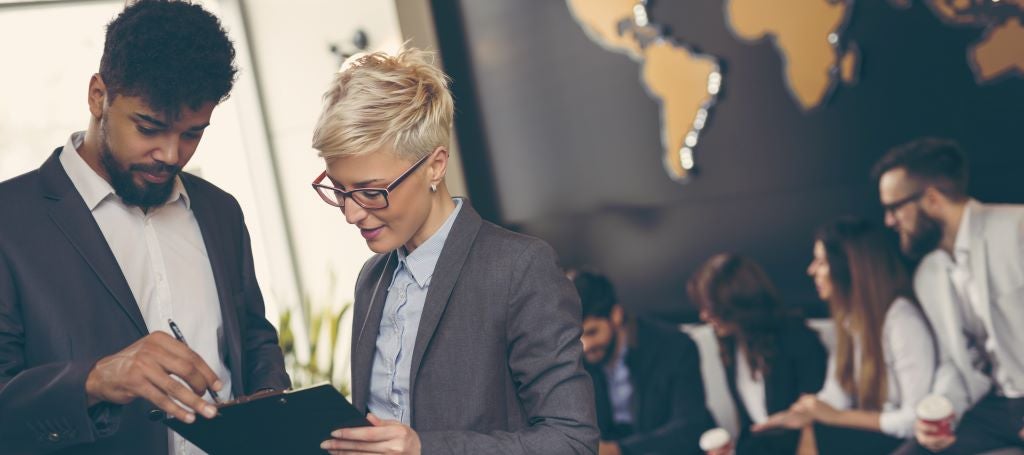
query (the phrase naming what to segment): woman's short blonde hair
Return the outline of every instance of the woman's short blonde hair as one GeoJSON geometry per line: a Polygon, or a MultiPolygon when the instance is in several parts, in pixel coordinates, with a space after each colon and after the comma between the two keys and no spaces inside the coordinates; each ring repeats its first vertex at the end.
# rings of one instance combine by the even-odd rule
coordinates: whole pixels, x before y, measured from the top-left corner
{"type": "Polygon", "coordinates": [[[394,55],[378,52],[353,56],[347,60],[324,96],[324,107],[313,134],[313,148],[319,151],[319,155],[329,162],[336,158],[370,153],[388,145],[401,158],[414,160],[424,156],[440,146],[449,147],[454,105],[448,86],[449,78],[433,64],[433,53],[409,47],[394,55]]]}

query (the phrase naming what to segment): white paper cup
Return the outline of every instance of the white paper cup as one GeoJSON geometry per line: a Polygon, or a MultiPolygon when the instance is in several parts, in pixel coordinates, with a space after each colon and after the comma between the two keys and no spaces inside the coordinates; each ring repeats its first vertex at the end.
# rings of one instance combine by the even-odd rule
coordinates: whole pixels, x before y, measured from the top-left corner
{"type": "Polygon", "coordinates": [[[714,428],[703,433],[699,441],[699,446],[704,452],[713,451],[719,451],[723,449],[727,449],[728,453],[732,453],[733,448],[733,442],[731,436],[728,431],[722,428],[714,428]]]}
{"type": "Polygon", "coordinates": [[[938,428],[934,435],[952,436],[953,432],[952,426],[955,415],[954,409],[952,403],[945,397],[941,395],[928,395],[918,403],[915,410],[917,418],[938,428]]]}

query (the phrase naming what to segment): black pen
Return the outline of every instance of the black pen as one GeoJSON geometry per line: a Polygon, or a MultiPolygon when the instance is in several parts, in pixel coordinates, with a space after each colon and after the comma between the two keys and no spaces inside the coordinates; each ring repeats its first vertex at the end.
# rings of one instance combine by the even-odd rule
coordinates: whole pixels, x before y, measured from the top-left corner
{"type": "MultiPolygon", "coordinates": [[[[169,326],[173,334],[176,339],[187,347],[188,345],[180,329],[172,319],[168,319],[169,326]]],[[[210,395],[215,403],[220,404],[221,402],[217,393],[213,389],[208,387],[207,390],[210,395]]]]}

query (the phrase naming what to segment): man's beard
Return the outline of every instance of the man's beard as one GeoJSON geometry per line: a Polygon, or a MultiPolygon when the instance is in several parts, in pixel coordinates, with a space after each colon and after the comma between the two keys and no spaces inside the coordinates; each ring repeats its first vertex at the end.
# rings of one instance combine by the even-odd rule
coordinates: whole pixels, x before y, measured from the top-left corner
{"type": "Polygon", "coordinates": [[[105,122],[101,127],[100,145],[101,143],[100,157],[101,163],[110,178],[110,182],[116,193],[126,204],[148,209],[165,203],[173,190],[175,180],[181,169],[177,166],[155,163],[150,165],[134,164],[126,167],[115,158],[109,146],[105,122]],[[134,171],[154,173],[170,173],[171,177],[165,183],[155,183],[145,182],[140,186],[134,182],[134,171]]]}
{"type": "Polygon", "coordinates": [[[943,232],[939,221],[929,216],[922,210],[918,207],[917,218],[917,225],[915,230],[906,234],[906,242],[901,244],[904,253],[913,260],[919,260],[929,253],[936,249],[941,241],[943,232]]]}
{"type": "Polygon", "coordinates": [[[604,366],[608,365],[613,357],[617,352],[619,348],[618,343],[618,334],[616,330],[613,331],[609,345],[606,347],[601,359],[597,362],[591,365],[600,366],[604,366]]]}

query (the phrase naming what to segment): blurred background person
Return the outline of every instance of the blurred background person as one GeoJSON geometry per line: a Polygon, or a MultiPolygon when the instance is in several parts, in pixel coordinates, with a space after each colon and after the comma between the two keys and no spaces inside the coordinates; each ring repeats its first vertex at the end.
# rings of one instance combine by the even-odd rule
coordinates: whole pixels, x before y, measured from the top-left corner
{"type": "Polygon", "coordinates": [[[936,366],[936,353],[931,332],[927,322],[912,296],[908,274],[897,251],[887,241],[880,230],[861,218],[845,217],[822,226],[817,232],[813,248],[813,259],[807,271],[814,281],[819,297],[829,304],[837,342],[823,389],[815,395],[805,395],[787,411],[771,417],[759,430],[779,426],[800,427],[814,421],[816,446],[821,454],[890,453],[913,437],[916,404],[929,393],[936,366]]]}
{"type": "Polygon", "coordinates": [[[586,368],[594,382],[598,426],[601,431],[600,455],[629,454],[687,454],[700,453],[698,442],[701,434],[715,424],[706,406],[698,349],[689,336],[673,328],[639,320],[626,312],[622,305],[618,303],[613,284],[604,276],[586,271],[571,271],[567,274],[573,282],[580,296],[583,310],[583,342],[586,368]]]}
{"type": "Polygon", "coordinates": [[[794,454],[801,439],[799,430],[781,429],[757,433],[751,431],[751,426],[767,421],[769,415],[785,410],[803,394],[816,392],[821,388],[826,369],[827,353],[817,333],[808,327],[803,319],[790,312],[783,305],[767,275],[757,263],[745,257],[733,254],[719,254],[706,261],[690,279],[687,287],[692,301],[699,306],[701,319],[710,324],[719,338],[721,359],[724,365],[729,389],[735,403],[740,422],[740,432],[736,441],[736,454],[794,454]]]}
{"type": "Polygon", "coordinates": [[[956,142],[934,138],[922,138],[894,148],[879,160],[874,169],[887,226],[899,233],[903,252],[914,259],[923,257],[915,274],[914,287],[923,309],[935,332],[941,361],[932,392],[948,398],[961,418],[954,435],[946,434],[920,419],[914,431],[918,444],[901,453],[930,453],[972,454],[1006,447],[1024,448],[1024,277],[1024,206],[984,204],[967,196],[968,165],[966,156],[956,142]]]}

